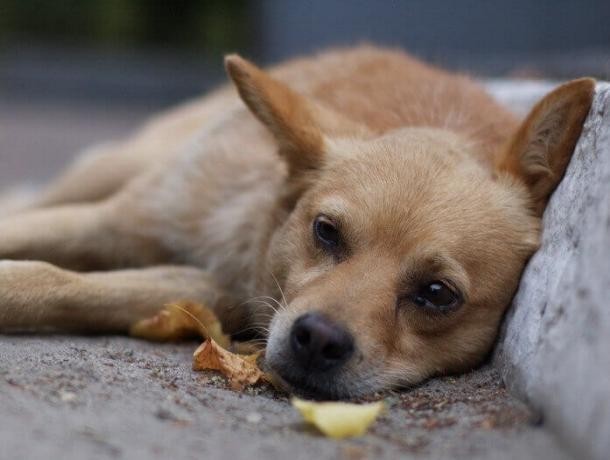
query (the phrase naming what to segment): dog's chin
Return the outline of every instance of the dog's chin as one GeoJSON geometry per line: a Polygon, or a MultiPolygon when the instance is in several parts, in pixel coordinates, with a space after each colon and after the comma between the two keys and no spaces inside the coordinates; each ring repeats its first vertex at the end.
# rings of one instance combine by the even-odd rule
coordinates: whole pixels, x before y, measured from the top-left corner
{"type": "Polygon", "coordinates": [[[324,381],[313,381],[307,378],[302,378],[284,373],[284,374],[275,371],[271,371],[274,381],[284,390],[290,394],[306,399],[319,400],[334,400],[352,398],[358,395],[347,389],[332,383],[324,381]]]}
{"type": "Polygon", "coordinates": [[[307,399],[331,401],[331,400],[360,398],[386,389],[373,375],[362,375],[358,379],[356,370],[349,371],[349,378],[341,370],[325,373],[310,373],[293,367],[284,362],[281,366],[275,366],[267,360],[266,371],[273,376],[274,384],[290,394],[307,399]]]}

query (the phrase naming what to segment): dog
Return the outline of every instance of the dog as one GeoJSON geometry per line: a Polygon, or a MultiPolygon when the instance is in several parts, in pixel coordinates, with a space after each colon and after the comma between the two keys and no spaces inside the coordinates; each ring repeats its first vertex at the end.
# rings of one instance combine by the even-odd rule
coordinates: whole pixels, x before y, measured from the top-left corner
{"type": "Polygon", "coordinates": [[[523,267],[539,245],[542,212],[564,173],[593,100],[595,80],[585,78],[565,83],[540,101],[522,122],[495,101],[474,81],[425,64],[399,50],[362,46],[292,60],[265,71],[237,55],[227,55],[224,63],[232,84],[157,117],[128,139],[91,148],[33,201],[0,221],[0,332],[127,333],[133,324],[156,313],[166,302],[187,298],[211,306],[231,335],[261,330],[267,340],[265,362],[278,379],[295,393],[329,399],[354,397],[389,388],[415,384],[431,376],[468,371],[481,363],[492,348],[502,317],[517,288],[523,267]]]}

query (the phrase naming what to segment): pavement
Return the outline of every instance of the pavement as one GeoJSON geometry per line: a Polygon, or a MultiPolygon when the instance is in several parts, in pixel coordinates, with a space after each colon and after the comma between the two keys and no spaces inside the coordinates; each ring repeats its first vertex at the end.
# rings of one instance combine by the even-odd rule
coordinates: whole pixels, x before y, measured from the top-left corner
{"type": "Polygon", "coordinates": [[[191,357],[196,344],[155,344],[122,337],[0,336],[0,459],[165,459],[305,459],[439,459],[559,459],[568,458],[539,418],[522,403],[508,394],[495,370],[489,365],[467,375],[434,379],[412,390],[378,395],[386,400],[389,409],[363,438],[339,441],[329,440],[303,424],[286,396],[264,386],[237,393],[227,388],[225,380],[213,373],[191,371],[191,357]]]}

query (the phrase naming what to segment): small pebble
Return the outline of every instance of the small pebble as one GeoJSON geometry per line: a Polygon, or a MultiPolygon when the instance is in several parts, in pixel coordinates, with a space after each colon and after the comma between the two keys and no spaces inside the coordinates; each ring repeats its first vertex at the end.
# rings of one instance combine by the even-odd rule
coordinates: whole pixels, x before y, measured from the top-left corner
{"type": "Polygon", "coordinates": [[[262,417],[263,418],[261,414],[256,412],[252,412],[252,413],[247,414],[246,419],[247,422],[252,424],[256,424],[262,421],[262,417]]]}
{"type": "Polygon", "coordinates": [[[70,402],[75,400],[76,398],[76,394],[72,392],[65,391],[61,391],[59,396],[62,402],[70,402]]]}

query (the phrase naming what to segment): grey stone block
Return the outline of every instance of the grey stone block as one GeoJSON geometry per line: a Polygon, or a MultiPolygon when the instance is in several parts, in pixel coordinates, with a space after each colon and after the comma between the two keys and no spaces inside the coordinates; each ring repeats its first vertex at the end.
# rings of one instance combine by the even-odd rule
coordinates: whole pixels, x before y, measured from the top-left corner
{"type": "Polygon", "coordinates": [[[507,386],[540,411],[545,421],[578,458],[610,459],[610,84],[599,82],[593,105],[565,176],[553,195],[543,218],[542,246],[529,262],[512,306],[507,315],[495,359],[507,386]]]}
{"type": "Polygon", "coordinates": [[[560,83],[544,80],[525,80],[503,79],[492,79],[483,82],[488,92],[499,102],[510,109],[514,113],[521,116],[525,116],[534,104],[546,94],[553,90],[560,83]]]}

